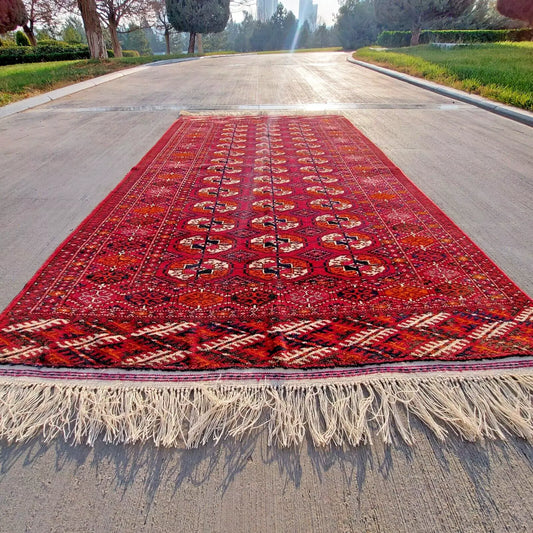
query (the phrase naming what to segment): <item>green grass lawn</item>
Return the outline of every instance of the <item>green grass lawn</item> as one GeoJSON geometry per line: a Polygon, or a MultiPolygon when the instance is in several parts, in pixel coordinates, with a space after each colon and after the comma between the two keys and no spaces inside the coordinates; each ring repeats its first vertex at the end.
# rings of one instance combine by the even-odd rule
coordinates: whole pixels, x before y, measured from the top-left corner
{"type": "Polygon", "coordinates": [[[430,45],[393,49],[363,48],[354,53],[354,58],[373,63],[480,95],[504,103],[529,110],[533,110],[533,42],[502,42],[492,44],[464,45],[447,48],[441,48],[430,45]]]}
{"type": "Polygon", "coordinates": [[[115,58],[103,61],[91,60],[82,60],[36,63],[30,63],[15,65],[0,66],[0,106],[31,96],[105,74],[154,61],[186,57],[182,55],[172,55],[170,56],[150,56],[119,58],[115,58]]]}

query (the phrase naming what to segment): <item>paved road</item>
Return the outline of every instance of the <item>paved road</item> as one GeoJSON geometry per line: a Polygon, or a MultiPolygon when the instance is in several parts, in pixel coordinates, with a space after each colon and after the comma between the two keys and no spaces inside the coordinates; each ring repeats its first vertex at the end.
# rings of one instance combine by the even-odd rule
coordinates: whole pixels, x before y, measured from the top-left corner
{"type": "MultiPolygon", "coordinates": [[[[171,125],[181,111],[232,113],[343,113],[373,141],[485,251],[522,288],[533,296],[531,264],[533,257],[533,134],[528,127],[347,63],[343,53],[283,55],[233,56],[157,66],[0,120],[0,308],[5,307],[47,257],[171,125]]],[[[452,439],[444,446],[420,429],[419,443],[412,449],[401,446],[318,451],[306,446],[297,451],[268,450],[263,439],[190,451],[155,450],[149,446],[121,446],[71,447],[59,442],[4,446],[0,450],[0,532],[39,531],[262,531],[506,532],[533,530],[533,449],[519,440],[473,445],[452,439]]]]}

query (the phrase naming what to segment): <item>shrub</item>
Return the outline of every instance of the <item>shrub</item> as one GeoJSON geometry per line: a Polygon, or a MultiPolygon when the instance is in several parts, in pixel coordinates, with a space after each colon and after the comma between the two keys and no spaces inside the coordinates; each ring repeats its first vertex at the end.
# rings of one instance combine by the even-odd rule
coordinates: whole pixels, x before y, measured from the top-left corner
{"type": "Polygon", "coordinates": [[[68,47],[72,45],[66,41],[62,41],[53,39],[38,39],[37,45],[41,46],[45,46],[50,45],[48,46],[64,47],[68,47]]]}
{"type": "Polygon", "coordinates": [[[5,47],[3,48],[10,47],[14,47],[16,46],[16,42],[14,40],[14,35],[13,37],[9,34],[5,35],[4,35],[2,39],[0,39],[0,47],[5,47]]]}
{"type": "Polygon", "coordinates": [[[110,58],[114,58],[115,56],[113,50],[108,49],[107,51],[109,59],[110,58]]]}
{"type": "Polygon", "coordinates": [[[16,47],[4,47],[0,48],[0,65],[37,62],[85,59],[90,57],[89,48],[85,45],[80,45],[76,46],[56,41],[39,41],[36,47],[28,47],[24,46],[16,47]]]}
{"type": "MultiPolygon", "coordinates": [[[[522,28],[524,29],[490,30],[423,30],[420,36],[420,44],[437,43],[484,43],[506,41],[528,41],[533,39],[533,29],[522,28]]],[[[395,48],[409,46],[410,40],[411,32],[407,31],[384,31],[378,36],[377,43],[381,46],[395,48]]]]}
{"type": "Polygon", "coordinates": [[[27,37],[25,33],[21,31],[17,31],[15,37],[17,46],[30,46],[31,44],[28,37],[27,37]]]}
{"type": "Polygon", "coordinates": [[[397,48],[402,47],[409,46],[411,37],[411,32],[405,31],[384,31],[378,35],[377,40],[377,44],[384,47],[397,48]]]}
{"type": "Polygon", "coordinates": [[[123,57],[140,57],[140,53],[136,50],[122,50],[123,57]]]}

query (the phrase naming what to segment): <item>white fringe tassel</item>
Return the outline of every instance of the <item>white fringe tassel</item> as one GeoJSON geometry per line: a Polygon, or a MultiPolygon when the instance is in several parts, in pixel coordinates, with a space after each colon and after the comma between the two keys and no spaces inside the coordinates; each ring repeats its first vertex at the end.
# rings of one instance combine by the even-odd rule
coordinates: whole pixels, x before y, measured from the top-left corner
{"type": "Polygon", "coordinates": [[[195,447],[227,437],[239,438],[258,428],[266,428],[269,443],[286,447],[300,444],[308,433],[316,446],[371,443],[374,437],[391,444],[396,435],[409,444],[413,444],[413,434],[409,421],[411,415],[418,417],[443,441],[451,431],[470,441],[484,438],[505,439],[507,435],[517,435],[533,443],[533,374],[518,373],[514,375],[450,376],[437,375],[417,377],[392,376],[323,383],[312,382],[279,384],[264,382],[246,385],[241,383],[219,383],[207,385],[171,385],[105,384],[63,384],[43,382],[0,381],[0,437],[13,442],[25,441],[41,433],[47,441],[61,434],[69,442],[93,445],[98,438],[114,443],[153,441],[155,445],[195,447]]]}

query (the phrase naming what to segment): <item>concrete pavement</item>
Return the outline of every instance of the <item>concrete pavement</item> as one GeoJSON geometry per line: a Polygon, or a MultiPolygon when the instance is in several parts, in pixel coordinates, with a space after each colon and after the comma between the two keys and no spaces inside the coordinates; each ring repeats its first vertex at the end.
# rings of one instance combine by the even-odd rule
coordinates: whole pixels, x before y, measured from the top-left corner
{"type": "MultiPolygon", "coordinates": [[[[510,106],[501,104],[473,94],[440,85],[436,83],[382,67],[366,62],[354,59],[350,54],[345,57],[351,63],[364,67],[450,98],[473,105],[533,127],[533,113],[510,106]]],[[[0,108],[0,118],[3,118],[76,93],[83,90],[108,82],[121,77],[131,75],[151,67],[202,59],[201,58],[188,58],[164,60],[153,64],[144,65],[101,76],[38,95],[0,108]]],[[[320,108],[322,104],[316,104],[320,108]]]]}
{"type": "MultiPolygon", "coordinates": [[[[392,159],[429,196],[522,288],[532,296],[533,138],[527,126],[346,62],[345,53],[231,56],[177,64],[155,65],[0,120],[0,250],[0,307],[4,307],[59,244],[159,138],[183,110],[206,113],[343,113],[392,159]]],[[[420,440],[414,449],[401,446],[325,451],[304,447],[293,452],[268,449],[262,439],[196,450],[155,450],[149,446],[122,446],[70,447],[60,442],[5,446],[0,449],[0,531],[318,531],[501,532],[530,531],[533,521],[531,482],[533,454],[531,447],[518,440],[502,443],[469,445],[452,438],[444,446],[420,429],[420,440]]]]}

